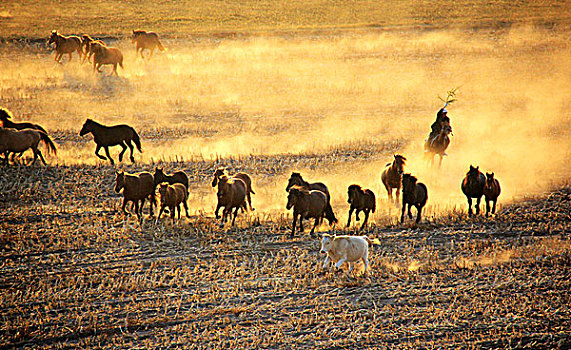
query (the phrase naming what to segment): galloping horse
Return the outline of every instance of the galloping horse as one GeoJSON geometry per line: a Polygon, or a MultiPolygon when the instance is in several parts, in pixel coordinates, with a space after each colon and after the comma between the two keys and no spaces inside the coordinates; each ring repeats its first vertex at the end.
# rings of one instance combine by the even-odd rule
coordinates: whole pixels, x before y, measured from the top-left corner
{"type": "Polygon", "coordinates": [[[452,128],[448,122],[443,122],[441,127],[440,132],[436,137],[432,139],[428,139],[425,143],[425,157],[430,157],[430,163],[432,167],[434,161],[434,157],[437,153],[440,157],[439,167],[441,165],[443,157],[447,155],[445,152],[450,143],[450,139],[448,135],[451,134],[452,136],[452,128]]]}
{"type": "Polygon", "coordinates": [[[131,142],[132,140],[134,142],[138,150],[142,153],[141,145],[139,136],[133,128],[127,125],[106,126],[94,121],[90,119],[87,119],[80,132],[80,136],[83,136],[88,133],[92,133],[97,146],[95,151],[95,155],[104,160],[109,159],[112,165],[114,165],[114,161],[110,155],[108,147],[111,146],[119,145],[123,148],[119,155],[119,161],[122,161],[123,156],[128,146],[131,152],[130,159],[134,164],[135,160],[133,154],[133,146],[131,142]],[[105,150],[107,158],[99,153],[102,146],[105,150]]]}
{"type": "Polygon", "coordinates": [[[381,179],[388,193],[389,199],[391,201],[393,201],[392,193],[392,189],[395,188],[396,190],[396,198],[395,203],[398,204],[402,180],[402,175],[404,171],[404,166],[407,159],[403,156],[395,153],[393,163],[388,163],[386,168],[383,171],[381,175],[381,179]]]}
{"type": "Polygon", "coordinates": [[[0,153],[5,154],[5,162],[7,165],[8,159],[8,154],[11,152],[18,153],[22,153],[31,148],[34,154],[34,158],[31,164],[33,165],[39,156],[40,160],[46,165],[45,159],[38,147],[40,141],[44,142],[49,152],[57,153],[57,151],[54,144],[47,134],[41,131],[30,129],[17,130],[0,127],[0,153]]]}
{"type": "Polygon", "coordinates": [[[360,220],[359,215],[362,210],[365,214],[364,222],[361,226],[360,230],[363,230],[368,220],[370,212],[375,212],[376,208],[376,201],[374,193],[368,189],[364,189],[358,185],[354,184],[349,186],[348,191],[348,202],[350,205],[348,216],[347,228],[350,226],[351,218],[353,211],[356,210],[355,214],[357,222],[360,220]]]}
{"type": "Polygon", "coordinates": [[[409,218],[412,219],[411,207],[415,206],[417,210],[416,224],[420,222],[422,209],[425,205],[427,203],[428,195],[427,187],[423,183],[417,182],[417,178],[409,174],[404,174],[402,179],[403,185],[402,212],[401,210],[401,223],[404,223],[404,219],[406,207],[408,206],[408,210],[407,213],[409,218]]]}
{"type": "Polygon", "coordinates": [[[110,75],[114,74],[118,77],[117,68],[117,64],[123,69],[123,56],[122,52],[118,49],[113,47],[108,47],[100,41],[92,41],[89,46],[90,50],[93,54],[93,71],[101,72],[100,67],[103,65],[112,65],[113,69],[110,75]]]}
{"type": "Polygon", "coordinates": [[[472,198],[476,198],[477,201],[475,206],[476,208],[476,215],[478,215],[480,211],[480,204],[481,198],[484,193],[484,189],[486,182],[486,178],[483,173],[479,172],[479,166],[474,167],[470,164],[470,168],[462,182],[461,188],[467,199],[469,207],[468,212],[469,216],[473,216],[472,207],[472,198]]]}
{"type": "MultiPolygon", "coordinates": [[[[241,172],[236,173],[233,175],[229,175],[227,169],[224,167],[220,167],[214,172],[213,176],[212,187],[216,186],[220,177],[223,175],[233,178],[237,178],[242,180],[245,184],[247,188],[247,192],[246,195],[250,210],[252,211],[256,210],[252,206],[251,194],[256,194],[252,189],[252,181],[250,177],[247,173],[241,172]]],[[[215,212],[217,217],[219,208],[217,208],[215,212]]]]}
{"type": "Polygon", "coordinates": [[[153,32],[149,32],[141,30],[134,30],[131,38],[132,42],[136,43],[136,52],[137,56],[140,50],[141,59],[144,59],[143,50],[147,49],[150,50],[150,55],[148,56],[149,60],[152,56],[155,49],[157,47],[160,51],[164,51],[165,49],[159,40],[157,33],[153,32]]]}
{"type": "Polygon", "coordinates": [[[289,189],[288,200],[286,207],[287,210],[294,209],[293,216],[293,222],[292,226],[291,237],[294,237],[297,218],[299,217],[299,222],[300,232],[303,232],[303,228],[302,219],[316,218],[315,219],[314,225],[310,233],[313,237],[315,229],[322,222],[328,202],[327,196],[322,191],[316,190],[310,190],[303,186],[294,185],[289,189]]]}
{"type": "Polygon", "coordinates": [[[331,225],[338,222],[332,209],[330,202],[330,194],[328,189],[326,185],[320,182],[314,183],[310,183],[305,181],[302,177],[300,173],[296,172],[292,172],[290,178],[286,187],[286,192],[288,192],[292,186],[297,185],[305,188],[309,190],[317,190],[322,192],[326,195],[327,199],[327,205],[325,209],[325,216],[331,225]]]}
{"type": "Polygon", "coordinates": [[[123,200],[122,209],[123,213],[128,214],[126,210],[126,206],[129,201],[133,202],[135,212],[139,219],[141,218],[143,207],[147,198],[150,200],[150,216],[154,216],[153,209],[153,204],[156,204],[155,189],[153,176],[148,172],[143,172],[136,174],[129,174],[122,171],[116,172],[114,191],[118,193],[123,189],[123,200]],[[139,202],[141,203],[139,208],[139,202]]]}
{"type": "MultiPolygon", "coordinates": [[[[42,127],[40,125],[28,122],[22,122],[20,123],[11,121],[12,117],[10,112],[4,108],[0,108],[0,122],[4,128],[9,128],[19,130],[28,129],[32,129],[40,131],[48,135],[47,131],[42,127]]],[[[54,147],[55,150],[55,144],[54,147]]]]}
{"type": "Polygon", "coordinates": [[[55,29],[51,34],[47,44],[55,43],[56,54],[54,58],[56,62],[61,63],[61,59],[64,53],[69,55],[69,60],[71,60],[72,54],[75,51],[77,51],[80,61],[82,56],[82,45],[81,38],[77,36],[66,36],[60,35],[55,29]]]}
{"type": "Polygon", "coordinates": [[[483,192],[486,204],[486,216],[488,216],[490,212],[490,202],[494,203],[491,211],[492,214],[495,214],[496,208],[497,199],[501,192],[501,187],[499,181],[495,177],[493,172],[491,173],[486,173],[486,181],[483,192]]]}

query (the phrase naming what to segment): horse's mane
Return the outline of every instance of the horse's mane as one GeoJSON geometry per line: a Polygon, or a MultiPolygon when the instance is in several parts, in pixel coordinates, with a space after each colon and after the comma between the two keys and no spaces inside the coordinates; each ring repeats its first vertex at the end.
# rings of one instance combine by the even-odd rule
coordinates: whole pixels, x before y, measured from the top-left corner
{"type": "Polygon", "coordinates": [[[309,194],[310,192],[311,191],[307,188],[303,186],[297,185],[295,185],[291,187],[289,191],[292,192],[292,190],[294,190],[293,192],[297,191],[304,194],[309,194]]]}
{"type": "Polygon", "coordinates": [[[361,186],[356,184],[353,184],[349,186],[349,190],[356,190],[360,192],[363,192],[363,190],[361,186]]]}
{"type": "Polygon", "coordinates": [[[402,177],[404,182],[405,179],[410,179],[412,181],[416,182],[418,179],[416,177],[409,173],[406,173],[405,175],[404,173],[402,177]]]}

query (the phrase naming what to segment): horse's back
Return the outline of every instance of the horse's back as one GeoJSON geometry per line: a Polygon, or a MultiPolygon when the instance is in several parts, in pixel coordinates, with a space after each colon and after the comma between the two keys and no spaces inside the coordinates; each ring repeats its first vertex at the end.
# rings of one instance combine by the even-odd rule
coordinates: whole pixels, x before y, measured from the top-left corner
{"type": "Polygon", "coordinates": [[[477,181],[472,181],[468,175],[463,179],[461,188],[463,192],[467,197],[476,198],[480,197],[483,195],[485,184],[486,179],[484,175],[481,172],[476,180],[477,181]]]}

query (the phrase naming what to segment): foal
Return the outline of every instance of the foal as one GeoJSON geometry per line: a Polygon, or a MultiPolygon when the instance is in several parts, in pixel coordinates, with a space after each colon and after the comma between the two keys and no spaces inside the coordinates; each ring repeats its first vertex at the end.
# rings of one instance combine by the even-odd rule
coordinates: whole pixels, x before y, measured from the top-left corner
{"type": "Polygon", "coordinates": [[[497,198],[498,198],[501,192],[500,182],[494,177],[494,172],[491,173],[486,173],[486,180],[483,191],[485,197],[486,207],[486,216],[488,216],[490,211],[490,201],[494,203],[491,211],[495,215],[497,198]]]}
{"type": "Polygon", "coordinates": [[[178,209],[178,218],[180,221],[181,211],[180,204],[183,204],[187,217],[190,217],[187,204],[188,194],[187,188],[183,185],[179,183],[171,184],[164,182],[159,185],[158,193],[159,191],[161,202],[161,206],[156,222],[157,224],[163,211],[168,206],[171,213],[171,217],[174,226],[175,220],[175,214],[178,209]]]}

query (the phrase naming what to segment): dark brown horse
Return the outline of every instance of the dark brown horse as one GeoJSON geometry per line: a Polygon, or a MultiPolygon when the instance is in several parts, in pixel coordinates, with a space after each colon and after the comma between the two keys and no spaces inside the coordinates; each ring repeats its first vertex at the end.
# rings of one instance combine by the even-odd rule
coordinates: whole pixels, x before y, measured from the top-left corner
{"type": "Polygon", "coordinates": [[[468,212],[469,216],[473,216],[472,207],[472,198],[476,198],[477,201],[475,205],[476,211],[476,215],[478,215],[480,211],[480,207],[479,207],[481,199],[484,193],[484,187],[486,182],[486,178],[483,173],[479,172],[479,167],[474,167],[470,164],[470,168],[462,182],[461,189],[462,187],[462,192],[466,195],[469,207],[468,212]]]}
{"type": "Polygon", "coordinates": [[[402,180],[403,188],[401,222],[402,224],[404,221],[404,217],[406,208],[408,205],[408,217],[412,219],[411,207],[415,206],[417,210],[416,224],[420,222],[422,209],[425,205],[427,201],[428,197],[427,187],[422,183],[417,183],[417,178],[409,174],[403,174],[402,180]]]}
{"type": "Polygon", "coordinates": [[[157,48],[161,51],[164,51],[165,49],[159,40],[157,33],[153,32],[149,32],[142,30],[134,30],[131,38],[132,42],[136,43],[136,51],[137,57],[140,51],[141,58],[144,59],[143,52],[144,49],[150,50],[150,54],[148,58],[150,59],[154,52],[155,48],[157,48]]]}
{"type": "Polygon", "coordinates": [[[94,53],[93,48],[96,45],[101,45],[105,46],[105,43],[100,40],[96,40],[87,34],[82,35],[82,47],[83,57],[82,64],[86,59],[90,64],[92,61],[92,57],[94,53]]]}
{"type": "Polygon", "coordinates": [[[490,173],[486,173],[486,180],[483,191],[485,197],[486,207],[486,216],[488,216],[490,212],[490,202],[493,202],[493,206],[491,212],[491,213],[495,215],[497,198],[498,198],[501,192],[500,182],[494,177],[494,172],[490,173]]]}
{"type": "Polygon", "coordinates": [[[73,51],[77,51],[80,60],[82,56],[82,49],[81,38],[77,36],[66,36],[60,35],[55,29],[51,34],[47,44],[55,43],[56,54],[54,58],[56,62],[61,63],[61,59],[64,53],[69,55],[69,60],[71,60],[73,51]]]}
{"type": "Polygon", "coordinates": [[[39,130],[29,129],[18,130],[14,129],[0,127],[0,153],[5,155],[4,163],[8,164],[8,157],[9,153],[22,153],[31,148],[35,156],[31,164],[33,165],[37,159],[39,157],[45,166],[46,164],[45,160],[41,152],[38,147],[41,140],[44,142],[49,152],[57,153],[57,151],[54,144],[47,134],[39,130]]]}
{"type": "Polygon", "coordinates": [[[404,166],[406,162],[406,158],[403,156],[395,153],[393,162],[387,164],[385,169],[381,172],[381,179],[387,191],[389,199],[392,203],[393,200],[392,193],[393,188],[396,189],[396,198],[395,203],[398,204],[402,180],[402,175],[404,171],[404,166]]]}
{"type": "MultiPolygon", "coordinates": [[[[234,210],[232,221],[232,226],[234,226],[237,215],[240,208],[246,210],[247,206],[246,199],[247,188],[245,183],[241,179],[228,177],[227,175],[223,175],[218,178],[218,186],[217,197],[218,199],[217,208],[224,207],[222,219],[219,225],[223,227],[227,220],[228,215],[230,215],[233,208],[234,210]]],[[[219,219],[219,216],[215,217],[219,219]]]]}
{"type": "Polygon", "coordinates": [[[376,208],[376,201],[374,193],[368,189],[363,190],[361,186],[355,184],[349,186],[348,191],[348,202],[350,206],[348,217],[347,227],[350,227],[351,217],[354,210],[355,210],[356,221],[360,221],[359,215],[362,210],[365,214],[365,218],[361,227],[360,230],[363,230],[368,220],[370,212],[375,212],[376,208]]]}
{"type": "Polygon", "coordinates": [[[289,188],[288,201],[286,207],[289,211],[293,206],[293,220],[291,236],[294,237],[297,218],[299,217],[300,232],[303,232],[304,228],[302,223],[303,219],[315,218],[314,225],[310,233],[312,237],[316,228],[322,222],[328,202],[327,196],[322,191],[316,190],[308,190],[305,186],[294,185],[289,188]]]}
{"type": "Polygon", "coordinates": [[[165,208],[165,207],[169,207],[173,224],[174,226],[175,220],[175,213],[178,209],[178,218],[180,221],[181,211],[180,205],[183,204],[187,217],[190,217],[187,204],[188,194],[187,188],[183,184],[179,183],[170,184],[166,182],[164,182],[159,185],[158,191],[160,195],[161,202],[161,206],[156,222],[158,223],[161,215],[165,208]]]}
{"type": "MultiPolygon", "coordinates": [[[[246,195],[250,210],[252,211],[256,210],[252,207],[251,194],[255,194],[252,188],[252,182],[250,177],[247,173],[241,172],[236,173],[233,175],[229,175],[227,169],[223,167],[219,167],[214,173],[213,176],[212,187],[216,187],[219,177],[223,175],[229,176],[231,178],[237,178],[243,180],[246,185],[247,189],[247,193],[246,195]]],[[[218,218],[218,212],[219,208],[217,208],[215,213],[218,218]]]]}
{"type": "Polygon", "coordinates": [[[150,216],[154,216],[153,209],[153,205],[156,204],[155,189],[153,177],[149,172],[143,172],[136,174],[129,174],[122,171],[116,171],[115,184],[115,192],[119,193],[123,188],[123,197],[122,210],[124,214],[129,214],[126,210],[126,206],[128,202],[133,202],[135,212],[138,218],[141,218],[143,207],[146,199],[149,199],[150,203],[150,216]]]}
{"type": "Polygon", "coordinates": [[[443,157],[447,155],[445,152],[450,143],[450,139],[448,135],[452,135],[452,128],[448,122],[443,122],[439,133],[436,137],[432,139],[428,139],[425,143],[425,158],[429,159],[431,167],[434,162],[434,156],[439,154],[440,158],[439,165],[440,167],[442,162],[443,157]]]}
{"type": "MultiPolygon", "coordinates": [[[[10,119],[12,119],[12,114],[6,109],[0,107],[0,120],[2,127],[14,129],[19,130],[28,129],[32,129],[40,131],[47,135],[47,131],[42,127],[40,125],[28,122],[14,122],[10,119]]],[[[56,151],[55,146],[49,137],[42,136],[45,138],[46,146],[48,146],[48,149],[53,146],[52,152],[57,155],[57,149],[56,151]]]]}
{"type": "Polygon", "coordinates": [[[189,181],[188,177],[184,171],[178,171],[171,175],[163,173],[163,168],[155,167],[155,171],[153,175],[154,179],[155,186],[164,182],[171,184],[179,183],[185,186],[188,193],[189,185],[189,181]]]}
{"type": "Polygon", "coordinates": [[[131,152],[130,159],[134,164],[133,147],[131,140],[135,144],[140,153],[142,152],[140,140],[139,136],[133,128],[127,125],[106,126],[94,121],[90,119],[87,119],[80,132],[80,136],[83,136],[88,133],[92,133],[97,146],[95,151],[95,155],[104,160],[109,159],[112,165],[114,165],[114,161],[110,155],[108,147],[118,145],[122,146],[122,150],[119,155],[119,161],[122,161],[123,155],[128,146],[131,152]],[[99,154],[99,150],[103,147],[106,153],[107,157],[99,154]]]}
{"type": "Polygon", "coordinates": [[[288,181],[288,185],[286,187],[286,192],[289,192],[290,188],[295,185],[303,187],[309,190],[317,190],[322,192],[326,195],[327,199],[327,205],[325,209],[325,217],[329,222],[330,225],[337,223],[338,221],[332,209],[330,202],[330,194],[328,189],[326,185],[320,182],[314,183],[310,183],[305,181],[302,177],[300,173],[293,171],[288,181]]]}

